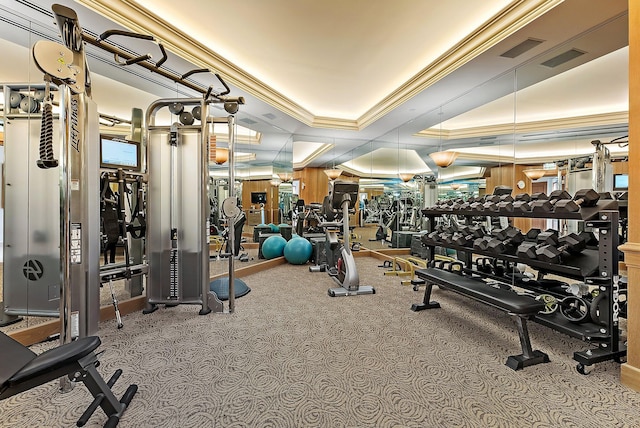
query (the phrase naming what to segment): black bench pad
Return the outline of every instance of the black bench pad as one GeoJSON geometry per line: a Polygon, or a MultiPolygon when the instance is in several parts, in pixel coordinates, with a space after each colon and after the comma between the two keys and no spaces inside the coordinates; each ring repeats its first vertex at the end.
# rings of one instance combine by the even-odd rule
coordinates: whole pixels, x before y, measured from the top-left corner
{"type": "Polygon", "coordinates": [[[532,315],[544,310],[544,304],[530,297],[519,295],[512,291],[505,289],[495,288],[479,280],[475,279],[455,273],[436,268],[428,268],[424,269],[416,270],[415,274],[419,277],[427,281],[467,296],[479,301],[507,312],[519,315],[532,315]]]}
{"type": "Polygon", "coordinates": [[[34,357],[6,382],[10,385],[21,383],[39,376],[46,372],[52,372],[75,363],[80,359],[88,355],[96,349],[100,344],[100,339],[96,336],[89,336],[49,350],[34,357]]]}

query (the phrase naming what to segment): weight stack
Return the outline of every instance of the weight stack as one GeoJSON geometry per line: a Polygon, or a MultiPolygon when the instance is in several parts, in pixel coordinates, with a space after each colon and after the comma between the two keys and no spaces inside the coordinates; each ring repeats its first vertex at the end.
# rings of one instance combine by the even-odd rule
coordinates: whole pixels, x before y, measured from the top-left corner
{"type": "Polygon", "coordinates": [[[410,248],[411,246],[412,238],[415,232],[407,231],[395,231],[392,233],[391,246],[393,248],[410,248]]]}
{"type": "Polygon", "coordinates": [[[292,234],[293,230],[292,231],[292,226],[287,226],[281,225],[280,228],[280,234],[288,241],[292,238],[292,234]]]}
{"type": "Polygon", "coordinates": [[[426,234],[426,232],[419,233],[413,234],[412,239],[411,237],[410,253],[412,256],[416,256],[425,259],[427,258],[428,250],[427,246],[422,242],[422,236],[426,234]]]}
{"type": "Polygon", "coordinates": [[[328,264],[326,239],[326,235],[322,237],[314,237],[309,239],[312,245],[312,253],[310,262],[314,263],[316,265],[323,265],[328,264]]]}
{"type": "Polygon", "coordinates": [[[261,233],[267,233],[271,232],[271,227],[267,226],[255,226],[253,230],[253,242],[259,242],[259,237],[261,233]]]}

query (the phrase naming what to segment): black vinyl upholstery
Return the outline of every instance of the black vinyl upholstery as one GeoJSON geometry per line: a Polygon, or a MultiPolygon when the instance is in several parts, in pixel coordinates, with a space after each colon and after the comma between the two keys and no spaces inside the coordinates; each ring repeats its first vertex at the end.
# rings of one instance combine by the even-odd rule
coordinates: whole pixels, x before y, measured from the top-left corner
{"type": "Polygon", "coordinates": [[[8,380],[12,384],[24,382],[39,376],[46,372],[55,371],[59,369],[75,363],[80,359],[88,355],[102,343],[99,338],[95,336],[90,336],[75,341],[49,350],[43,353],[38,355],[30,361],[8,380]]]}
{"type": "Polygon", "coordinates": [[[470,297],[489,305],[514,314],[523,315],[533,315],[543,310],[544,304],[531,297],[519,295],[510,290],[495,288],[477,279],[473,279],[456,273],[436,268],[429,268],[416,271],[416,275],[421,278],[470,297]]]}

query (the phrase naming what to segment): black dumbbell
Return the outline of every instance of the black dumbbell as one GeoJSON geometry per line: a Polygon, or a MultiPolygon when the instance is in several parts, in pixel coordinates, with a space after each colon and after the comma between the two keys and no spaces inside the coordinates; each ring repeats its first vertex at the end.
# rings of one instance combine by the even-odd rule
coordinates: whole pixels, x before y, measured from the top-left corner
{"type": "Polygon", "coordinates": [[[525,236],[525,240],[527,241],[531,241],[536,242],[537,240],[537,236],[541,233],[542,233],[541,229],[537,228],[531,228],[527,233],[525,236]]]}
{"type": "MultiPolygon", "coordinates": [[[[553,246],[558,244],[558,232],[552,229],[549,229],[544,232],[537,233],[536,238],[536,242],[526,240],[519,245],[516,251],[516,256],[520,258],[533,259],[537,259],[537,249],[544,246],[553,246]]],[[[539,228],[534,230],[539,231],[539,228]]]]}
{"type": "Polygon", "coordinates": [[[566,252],[573,254],[578,254],[586,248],[586,243],[582,237],[574,233],[571,233],[559,239],[560,246],[546,245],[540,247],[536,249],[536,259],[550,263],[560,263],[562,254],[566,252]]]}
{"type": "Polygon", "coordinates": [[[498,229],[492,232],[493,238],[488,239],[485,250],[493,254],[509,253],[513,253],[516,249],[525,239],[525,235],[523,235],[519,229],[512,227],[508,227],[503,229],[498,229]]]}
{"type": "Polygon", "coordinates": [[[536,237],[536,242],[541,245],[554,245],[558,244],[558,231],[551,229],[547,229],[546,231],[538,233],[536,237]]]}
{"type": "Polygon", "coordinates": [[[493,211],[498,211],[498,212],[502,211],[511,212],[513,211],[513,205],[514,201],[513,197],[510,196],[512,195],[501,195],[500,198],[493,211]]]}
{"type": "Polygon", "coordinates": [[[549,200],[554,204],[556,203],[560,200],[572,199],[571,194],[564,190],[553,190],[549,195],[549,200]]]}
{"type": "Polygon", "coordinates": [[[476,250],[483,251],[487,251],[489,241],[492,239],[490,236],[483,236],[485,237],[476,238],[473,243],[473,248],[476,250]]]}
{"type": "Polygon", "coordinates": [[[535,242],[527,241],[523,241],[518,247],[516,251],[516,255],[518,258],[529,259],[536,259],[536,250],[538,246],[535,242]]]}
{"type": "Polygon", "coordinates": [[[513,189],[511,187],[504,185],[499,185],[495,187],[494,186],[493,195],[501,196],[506,195],[511,195],[513,189]]]}
{"type": "Polygon", "coordinates": [[[473,236],[473,238],[478,238],[483,237],[485,233],[484,232],[481,226],[473,225],[465,225],[465,226],[460,227],[459,232],[464,234],[473,236]]]}
{"type": "Polygon", "coordinates": [[[555,204],[554,211],[559,212],[577,212],[583,207],[591,207],[595,206],[600,198],[600,194],[592,189],[581,189],[575,193],[573,200],[560,200],[555,204]]]}
{"type": "Polygon", "coordinates": [[[485,198],[483,197],[484,198],[479,198],[475,200],[470,204],[469,209],[475,211],[482,211],[484,210],[484,206],[485,198]]]}
{"type": "Polygon", "coordinates": [[[527,212],[531,210],[529,203],[531,199],[530,195],[526,193],[522,193],[516,195],[511,202],[503,201],[499,202],[499,211],[514,212],[527,212]]]}
{"type": "Polygon", "coordinates": [[[471,235],[464,234],[459,232],[456,232],[451,235],[450,236],[449,243],[454,244],[460,246],[468,247],[472,247],[475,238],[471,235]]]}
{"type": "Polygon", "coordinates": [[[482,211],[496,211],[496,207],[498,202],[500,202],[500,195],[486,195],[485,198],[484,202],[482,205],[482,211]]]}
{"type": "Polygon", "coordinates": [[[536,193],[531,195],[531,200],[529,204],[531,211],[538,212],[540,211],[545,212],[551,212],[553,209],[553,207],[549,201],[549,197],[543,192],[539,192],[541,193],[536,193]]]}

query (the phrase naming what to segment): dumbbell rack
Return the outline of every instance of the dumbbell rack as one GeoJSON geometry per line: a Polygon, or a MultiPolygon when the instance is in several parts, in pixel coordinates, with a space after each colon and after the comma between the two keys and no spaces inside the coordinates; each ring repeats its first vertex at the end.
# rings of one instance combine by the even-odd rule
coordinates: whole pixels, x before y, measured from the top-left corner
{"type": "Polygon", "coordinates": [[[609,303],[598,306],[600,323],[593,322],[575,323],[566,319],[557,311],[550,314],[537,314],[533,321],[568,335],[596,345],[596,347],[574,352],[574,359],[578,362],[577,369],[580,373],[585,374],[585,366],[609,360],[620,361],[626,354],[626,345],[620,341],[618,316],[619,312],[618,299],[618,240],[619,211],[615,200],[602,200],[594,207],[586,207],[576,212],[557,213],[553,212],[501,212],[431,208],[426,208],[422,212],[429,220],[428,225],[434,225],[436,217],[451,215],[465,216],[470,223],[471,218],[481,216],[494,217],[564,219],[580,220],[585,222],[586,226],[598,231],[599,244],[597,248],[587,248],[580,254],[563,257],[562,263],[550,263],[533,259],[525,259],[509,254],[496,254],[491,252],[440,241],[430,241],[425,237],[423,241],[427,247],[427,260],[433,260],[436,246],[454,249],[460,254],[459,258],[465,265],[465,272],[526,290],[535,294],[552,294],[547,289],[536,286],[537,281],[512,283],[507,277],[499,277],[473,269],[472,255],[485,256],[514,264],[519,263],[525,264],[538,271],[539,279],[549,274],[581,281],[592,286],[597,286],[600,293],[605,293],[604,301],[609,303]]]}

